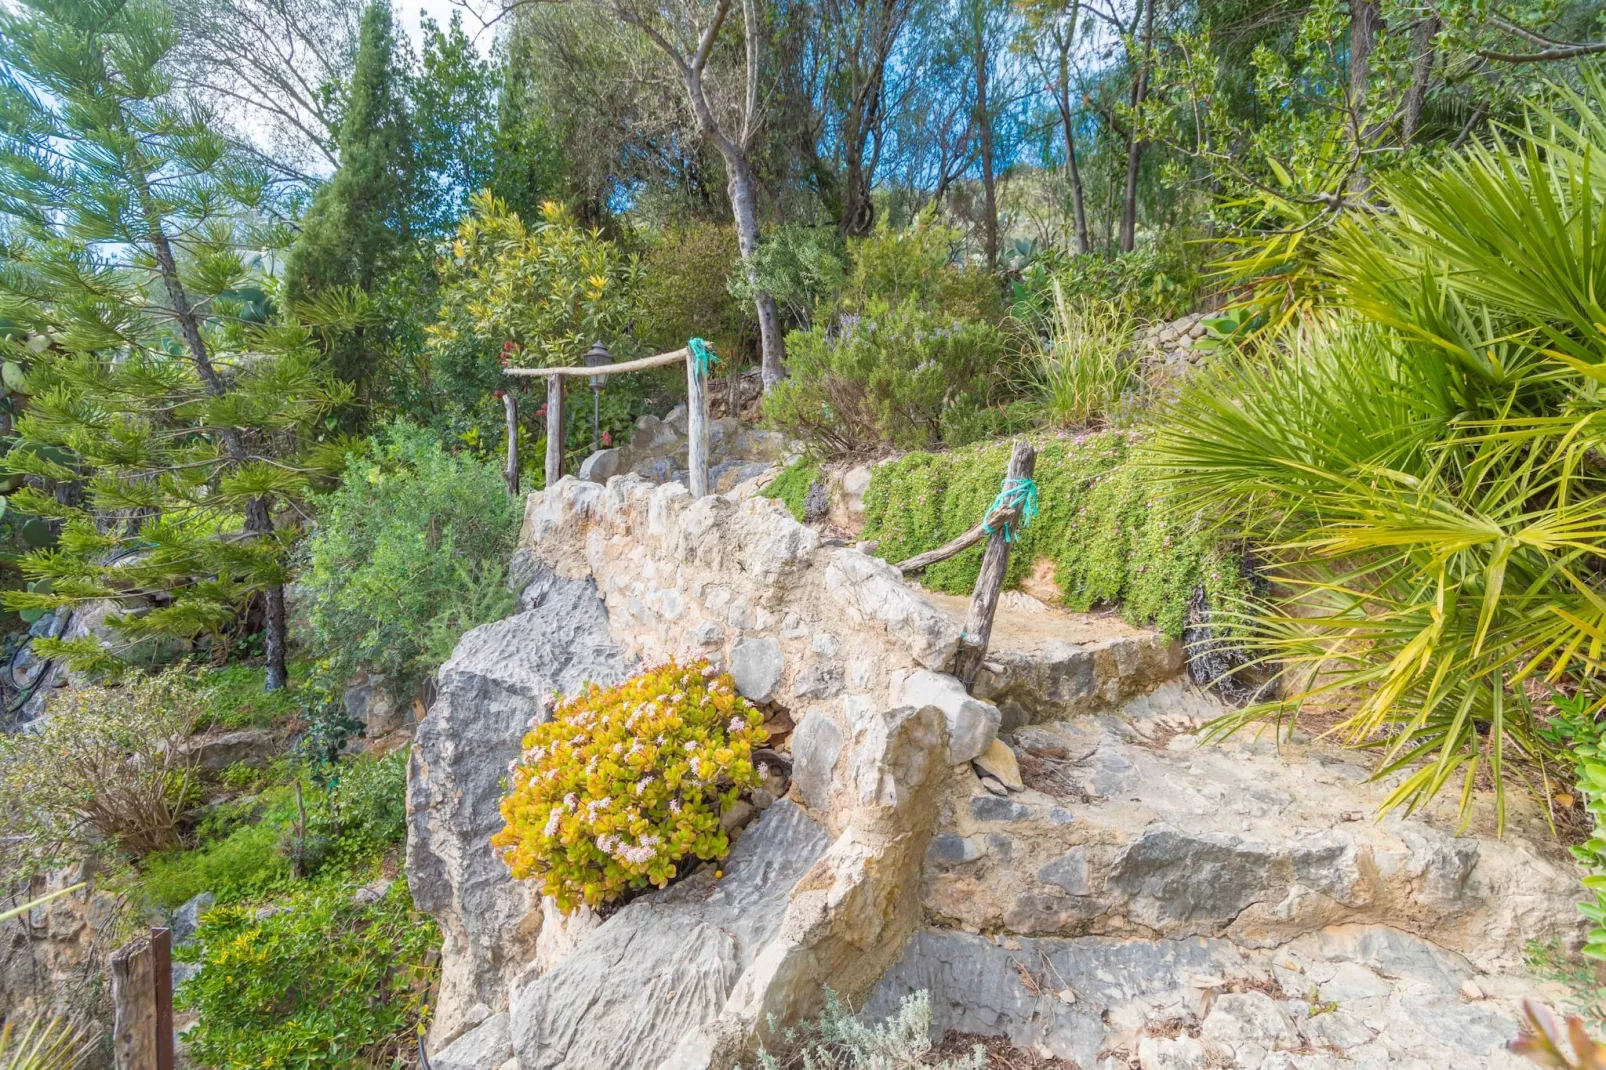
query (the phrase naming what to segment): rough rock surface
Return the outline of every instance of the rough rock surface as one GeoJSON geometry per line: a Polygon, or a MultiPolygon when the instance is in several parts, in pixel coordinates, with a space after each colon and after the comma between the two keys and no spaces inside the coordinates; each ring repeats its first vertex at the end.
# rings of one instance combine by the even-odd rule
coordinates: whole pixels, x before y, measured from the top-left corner
{"type": "Polygon", "coordinates": [[[536,579],[542,593],[539,604],[510,618],[477,628],[465,635],[439,675],[439,695],[418,730],[408,778],[408,872],[413,901],[440,921],[444,938],[441,987],[431,1037],[438,1044],[459,1032],[471,1007],[504,1005],[508,983],[532,953],[539,926],[538,898],[524,885],[514,881],[489,846],[489,838],[503,826],[499,810],[503,779],[530,724],[547,716],[545,701],[555,691],[572,692],[586,682],[612,683],[627,677],[634,664],[610,639],[606,612],[588,580],[560,580],[549,576],[536,579]]]}
{"type": "Polygon", "coordinates": [[[930,991],[934,1029],[1008,1036],[1021,1049],[1042,1051],[1095,1070],[1176,1070],[1213,1067],[1249,1070],[1337,1070],[1396,1067],[1418,1070],[1515,1069],[1531,1065],[1503,1050],[1518,1028],[1510,997],[1525,990],[1519,985],[1494,986],[1490,998],[1471,1002],[1459,990],[1478,971],[1466,960],[1416,936],[1389,927],[1350,925],[1320,929],[1274,949],[1249,949],[1223,939],[997,938],[933,928],[921,931],[875,991],[866,1009],[871,1018],[885,1016],[911,991],[930,991]]]}
{"type": "Polygon", "coordinates": [[[931,989],[938,1028],[998,1035],[1098,1070],[1316,1070],[1397,1065],[1429,1070],[1511,1066],[1499,1046],[1514,1033],[1514,999],[1536,990],[1520,961],[1525,939],[1576,935],[1576,876],[1518,801],[1507,838],[1494,838],[1481,810],[1465,832],[1439,810],[1371,820],[1393,784],[1373,781],[1353,756],[1304,742],[1201,744],[1200,727],[1223,707],[1182,680],[1178,645],[1133,630],[1045,617],[1022,644],[1000,643],[971,697],[947,673],[960,632],[952,617],[881,561],[825,541],[768,500],[716,494],[694,502],[683,487],[620,475],[604,485],[568,479],[528,498],[519,558],[525,613],[469,634],[441,675],[441,697],[421,727],[410,784],[413,889],[447,932],[439,1035],[500,1070],[727,1070],[747,1063],[771,1026],[816,1013],[826,987],[885,1011],[914,988],[931,989]],[[513,882],[487,849],[502,775],[543,695],[675,656],[704,656],[735,674],[744,693],[766,704],[793,790],[743,833],[721,879],[704,871],[632,902],[604,922],[586,912],[566,919],[513,882]],[[984,789],[971,761],[997,742],[1017,759],[1019,773],[984,789]],[[499,1064],[502,1012],[514,1057],[499,1064]]]}
{"type": "Polygon", "coordinates": [[[665,891],[632,902],[597,928],[553,971],[515,983],[511,1001],[514,1048],[525,1070],[610,1070],[617,1067],[653,1067],[670,1054],[683,1035],[719,1013],[736,982],[779,928],[791,889],[825,851],[828,835],[796,806],[784,801],[772,806],[739,840],[718,880],[708,866],[665,891]]]}
{"type": "Polygon", "coordinates": [[[1235,737],[1222,746],[1201,746],[1193,731],[1221,707],[1179,681],[1115,714],[1028,726],[1012,734],[1028,790],[997,799],[966,772],[951,778],[941,832],[970,842],[975,859],[932,867],[926,878],[926,911],[963,929],[1063,936],[1120,932],[1156,936],[1225,936],[1250,947],[1269,947],[1326,926],[1353,922],[1391,925],[1421,933],[1491,969],[1516,968],[1525,939],[1576,933],[1576,877],[1564,858],[1540,850],[1520,833],[1539,835],[1514,799],[1515,827],[1504,839],[1458,834],[1455,821],[1393,815],[1373,820],[1390,785],[1367,782],[1369,769],[1341,751],[1235,737]]]}

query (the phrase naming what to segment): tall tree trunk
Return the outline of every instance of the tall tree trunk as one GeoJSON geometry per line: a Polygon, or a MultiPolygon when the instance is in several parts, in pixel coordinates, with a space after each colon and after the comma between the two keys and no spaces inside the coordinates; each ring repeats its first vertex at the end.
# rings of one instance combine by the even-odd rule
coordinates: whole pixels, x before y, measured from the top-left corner
{"type": "Polygon", "coordinates": [[[990,271],[995,269],[998,257],[999,232],[993,152],[994,148],[992,123],[988,105],[988,83],[990,60],[986,37],[986,9],[981,7],[977,16],[976,29],[975,77],[976,91],[976,117],[981,164],[984,202],[983,207],[984,248],[987,266],[990,271]]]}
{"type": "Polygon", "coordinates": [[[1120,237],[1120,251],[1129,252],[1135,248],[1135,227],[1139,170],[1146,143],[1142,135],[1141,111],[1145,103],[1148,90],[1156,0],[1148,0],[1144,7],[1144,34],[1140,64],[1135,76],[1131,98],[1133,115],[1129,134],[1120,237]]]}
{"type": "Polygon", "coordinates": [[[1354,137],[1358,144],[1363,134],[1365,105],[1368,93],[1371,54],[1375,45],[1379,14],[1376,0],[1350,0],[1350,47],[1349,92],[1354,137]]]}
{"type": "Polygon", "coordinates": [[[1067,153],[1067,169],[1071,188],[1074,230],[1078,254],[1085,254],[1091,251],[1091,241],[1085,209],[1085,192],[1076,152],[1074,116],[1070,106],[1068,58],[1063,50],[1060,57],[1060,87],[1057,95],[1062,122],[1067,153]]]}
{"type": "MultiPolygon", "coordinates": [[[[758,220],[755,182],[744,155],[737,150],[724,154],[729,177],[728,187],[737,234],[739,250],[746,268],[750,272],[758,250],[760,233],[758,220]]],[[[784,349],[777,307],[774,298],[761,292],[754,302],[759,324],[761,348],[761,377],[766,391],[785,378],[784,349]]]]}
{"type": "Polygon", "coordinates": [[[1420,126],[1421,116],[1435,61],[1435,41],[1440,29],[1440,20],[1435,16],[1428,16],[1418,21],[1412,30],[1411,49],[1413,60],[1412,79],[1405,98],[1401,137],[1402,144],[1407,145],[1411,144],[1420,126]]]}

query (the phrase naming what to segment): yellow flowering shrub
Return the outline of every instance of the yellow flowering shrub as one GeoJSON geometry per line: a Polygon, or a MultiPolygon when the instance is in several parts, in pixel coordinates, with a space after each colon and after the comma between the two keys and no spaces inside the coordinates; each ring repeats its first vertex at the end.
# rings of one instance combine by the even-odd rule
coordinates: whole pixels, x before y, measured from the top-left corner
{"type": "Polygon", "coordinates": [[[687,856],[703,860],[723,859],[731,847],[719,820],[721,811],[762,781],[763,771],[754,764],[751,752],[768,741],[762,714],[738,694],[731,676],[716,672],[705,659],[683,664],[672,660],[611,688],[589,685],[583,693],[557,704],[551,720],[528,733],[501,808],[507,826],[491,840],[516,878],[542,879],[542,889],[566,914],[584,903],[596,908],[649,885],[664,887],[687,856]]]}

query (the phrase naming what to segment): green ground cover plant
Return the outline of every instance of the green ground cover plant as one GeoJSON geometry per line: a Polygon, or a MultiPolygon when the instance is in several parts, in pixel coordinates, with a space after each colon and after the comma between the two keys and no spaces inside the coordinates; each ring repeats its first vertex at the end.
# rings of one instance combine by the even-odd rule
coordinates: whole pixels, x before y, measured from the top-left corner
{"type": "Polygon", "coordinates": [[[781,501],[799,522],[804,521],[806,499],[810,489],[823,475],[818,464],[804,458],[795,461],[762,490],[765,496],[781,501]]]}
{"type": "Polygon", "coordinates": [[[204,915],[193,942],[177,953],[178,960],[199,963],[201,971],[178,989],[176,1006],[200,1013],[199,1022],[183,1035],[193,1057],[206,1066],[308,1068],[330,1066],[386,1066],[413,1047],[413,1030],[432,971],[426,961],[440,939],[433,919],[414,911],[405,880],[398,878],[378,901],[362,904],[353,899],[350,886],[335,881],[313,885],[279,901],[266,917],[249,905],[217,906],[204,915]]]}
{"type": "MultiPolygon", "coordinates": [[[[1171,636],[1182,633],[1190,597],[1201,588],[1214,605],[1247,592],[1235,544],[1222,540],[1213,515],[1162,495],[1133,463],[1139,432],[1107,432],[1036,439],[1040,515],[1019,535],[1011,556],[1005,585],[1015,586],[1040,557],[1051,560],[1067,606],[1081,611],[1102,605],[1119,606],[1129,621],[1154,624],[1171,636]]],[[[1012,446],[1007,440],[940,453],[912,453],[875,467],[865,496],[865,538],[878,540],[877,555],[894,563],[939,546],[970,529],[983,518],[1000,487],[1012,446]]],[[[983,548],[978,546],[925,570],[921,582],[933,590],[967,594],[975,584],[983,548]]]]}

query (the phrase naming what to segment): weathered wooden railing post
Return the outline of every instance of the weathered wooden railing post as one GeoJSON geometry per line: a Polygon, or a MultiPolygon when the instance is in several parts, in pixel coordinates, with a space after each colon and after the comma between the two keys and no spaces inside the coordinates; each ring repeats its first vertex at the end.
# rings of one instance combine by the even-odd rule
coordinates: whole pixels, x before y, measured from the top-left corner
{"type": "MultiPolygon", "coordinates": [[[[996,523],[989,535],[956,657],[955,674],[968,689],[972,686],[985,658],[1000,592],[1007,568],[1011,544],[1008,533],[1011,529],[1008,524],[996,523]]],[[[1017,441],[1014,445],[1007,472],[1005,487],[1010,487],[1010,480],[1031,480],[1035,467],[1035,449],[1029,442],[1017,441]]]]}
{"type": "MultiPolygon", "coordinates": [[[[694,344],[682,349],[623,363],[584,367],[547,368],[508,368],[503,371],[507,376],[545,378],[547,382],[547,444],[545,458],[546,486],[554,485],[563,475],[564,441],[564,378],[571,376],[599,377],[667,366],[684,361],[687,365],[688,407],[688,480],[692,494],[699,498],[709,493],[708,460],[710,452],[709,387],[708,356],[700,357],[698,351],[707,352],[700,340],[693,340],[694,344]]],[[[504,395],[508,413],[510,442],[509,461],[510,488],[516,493],[516,414],[513,403],[504,395]]]]}
{"type": "Polygon", "coordinates": [[[564,375],[552,373],[547,379],[546,423],[547,437],[545,460],[545,486],[550,487],[563,477],[566,426],[563,409],[564,397],[564,375]]]}
{"type": "Polygon", "coordinates": [[[518,437],[517,402],[513,392],[509,390],[501,393],[505,411],[508,441],[507,442],[505,477],[510,495],[517,497],[519,492],[520,476],[520,467],[518,437]]]}
{"type": "Polygon", "coordinates": [[[690,345],[687,350],[688,478],[690,492],[695,499],[709,494],[708,477],[708,461],[710,438],[707,369],[699,358],[696,345],[690,345]]]}
{"type": "Polygon", "coordinates": [[[170,930],[162,928],[151,930],[149,937],[137,940],[114,952],[110,961],[115,1012],[113,1031],[113,1056],[117,1070],[173,1070],[175,1055],[170,930]]]}

